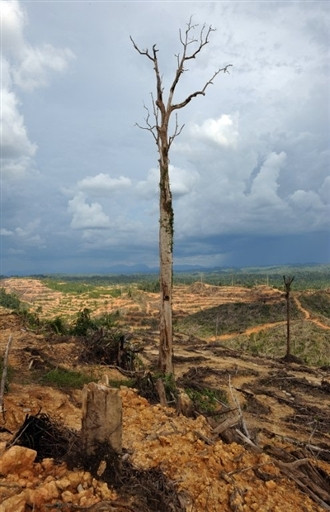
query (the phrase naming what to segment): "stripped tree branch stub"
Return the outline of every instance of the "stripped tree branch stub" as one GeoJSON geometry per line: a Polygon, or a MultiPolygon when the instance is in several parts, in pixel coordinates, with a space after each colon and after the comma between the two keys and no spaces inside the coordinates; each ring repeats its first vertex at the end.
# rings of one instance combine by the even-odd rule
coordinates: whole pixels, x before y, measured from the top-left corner
{"type": "Polygon", "coordinates": [[[4,395],[6,383],[7,374],[8,366],[8,361],[9,353],[13,338],[12,334],[10,334],[9,337],[5,352],[3,364],[3,368],[1,381],[0,388],[0,411],[3,415],[3,417],[5,412],[4,407],[4,395]]]}

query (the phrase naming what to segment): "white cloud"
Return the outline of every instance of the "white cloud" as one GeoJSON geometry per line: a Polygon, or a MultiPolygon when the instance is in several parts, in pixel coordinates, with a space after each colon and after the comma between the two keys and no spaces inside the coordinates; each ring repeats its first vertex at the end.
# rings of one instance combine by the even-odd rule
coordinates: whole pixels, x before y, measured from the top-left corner
{"type": "Polygon", "coordinates": [[[194,189],[200,178],[200,175],[194,170],[188,170],[177,167],[170,165],[169,169],[170,175],[171,187],[172,193],[174,198],[178,198],[190,194],[194,189]]]}
{"type": "Polygon", "coordinates": [[[2,154],[2,158],[20,158],[24,156],[31,157],[36,153],[37,146],[29,141],[23,117],[19,112],[18,107],[18,100],[14,93],[6,89],[1,89],[1,101],[2,105],[0,117],[2,128],[1,138],[2,154]]]}
{"type": "Polygon", "coordinates": [[[11,231],[5,228],[1,228],[0,231],[0,235],[3,236],[12,236],[14,234],[13,231],[11,231]]]}
{"type": "Polygon", "coordinates": [[[18,1],[16,0],[3,0],[1,3],[1,24],[3,48],[10,56],[18,59],[22,57],[22,49],[24,46],[23,30],[26,19],[23,11],[18,1]]]}
{"type": "Polygon", "coordinates": [[[329,204],[330,206],[330,176],[327,176],[324,180],[324,181],[319,191],[320,196],[325,204],[329,204]]]}
{"type": "Polygon", "coordinates": [[[153,168],[148,171],[147,179],[138,182],[136,187],[139,194],[142,198],[147,199],[153,199],[157,197],[159,186],[159,169],[153,168]]]}
{"type": "Polygon", "coordinates": [[[25,177],[29,168],[30,171],[33,161],[29,156],[22,156],[15,159],[1,159],[1,174],[3,181],[7,180],[7,184],[11,180],[16,182],[21,179],[25,177]]]}
{"type": "Polygon", "coordinates": [[[24,54],[22,60],[18,65],[13,67],[12,73],[15,84],[24,90],[31,91],[38,87],[47,85],[49,81],[49,71],[62,72],[66,70],[70,61],[74,56],[70,49],[57,49],[47,43],[41,47],[35,48],[26,45],[24,49],[24,54]]]}
{"type": "Polygon", "coordinates": [[[79,181],[77,185],[79,189],[88,193],[95,196],[106,196],[112,192],[130,187],[132,183],[130,179],[121,175],[119,178],[111,178],[109,174],[101,173],[93,177],[89,176],[79,181]]]}
{"type": "Polygon", "coordinates": [[[251,199],[256,202],[265,204],[279,201],[280,200],[277,193],[279,185],[278,181],[281,169],[285,163],[286,157],[285,151],[279,154],[272,152],[266,159],[253,181],[251,188],[251,199]]]}
{"type": "Polygon", "coordinates": [[[1,61],[1,139],[1,165],[4,178],[21,178],[33,163],[32,157],[36,154],[37,145],[30,141],[24,118],[20,110],[20,101],[14,86],[17,86],[27,91],[32,91],[37,87],[47,85],[50,71],[60,72],[65,70],[73,57],[73,53],[68,49],[57,49],[48,44],[33,47],[24,37],[24,27],[28,21],[19,2],[15,0],[2,0],[1,5],[2,54],[1,61]]]}
{"type": "Polygon", "coordinates": [[[239,135],[238,128],[238,114],[232,115],[222,114],[219,118],[215,119],[211,118],[206,119],[200,126],[196,122],[190,126],[190,132],[193,137],[211,141],[216,144],[223,147],[229,147],[236,148],[239,135]]]}
{"type": "Polygon", "coordinates": [[[306,231],[306,225],[312,231],[329,229],[330,217],[330,209],[321,198],[326,196],[330,180],[326,179],[320,191],[303,190],[299,189],[290,194],[286,194],[286,190],[281,188],[280,184],[282,175],[288,173],[290,168],[286,152],[270,152],[258,166],[253,165],[253,158],[241,174],[235,172],[235,168],[247,164],[237,155],[237,162],[232,162],[233,168],[231,175],[226,172],[222,172],[221,164],[215,165],[213,169],[207,166],[193,195],[188,196],[188,200],[177,204],[175,210],[175,230],[178,240],[189,234],[196,237],[219,236],[225,234],[260,234],[271,235],[285,233],[301,233],[306,231]]]}
{"type": "Polygon", "coordinates": [[[96,202],[89,204],[87,204],[85,195],[80,191],[74,198],[69,201],[68,211],[72,214],[71,228],[76,229],[101,229],[108,228],[111,226],[109,217],[103,212],[102,206],[96,202]]]}
{"type": "MultiPolygon", "coordinates": [[[[185,169],[169,165],[169,170],[171,189],[173,198],[179,198],[189,194],[194,188],[200,177],[198,173],[194,170],[189,171],[185,169]]],[[[148,199],[152,199],[159,196],[159,168],[151,168],[148,173],[147,179],[138,182],[137,189],[142,198],[148,199]]]]}
{"type": "Polygon", "coordinates": [[[74,57],[73,52],[67,48],[55,48],[49,44],[45,44],[41,46],[33,46],[26,41],[24,37],[24,28],[27,23],[27,19],[19,3],[15,0],[11,1],[3,0],[1,4],[2,13],[1,20],[3,50],[11,64],[10,69],[13,82],[20,87],[25,90],[31,91],[37,87],[47,85],[49,71],[61,72],[67,69],[69,63],[74,57]]]}
{"type": "Polygon", "coordinates": [[[37,218],[27,223],[24,227],[19,226],[14,229],[13,234],[16,238],[20,239],[20,243],[25,246],[28,246],[40,249],[45,248],[45,242],[43,238],[40,233],[41,223],[41,219],[37,218]]]}
{"type": "Polygon", "coordinates": [[[296,207],[305,211],[312,209],[322,209],[323,205],[322,201],[320,199],[319,195],[313,191],[296,190],[290,197],[290,202],[296,207]]]}

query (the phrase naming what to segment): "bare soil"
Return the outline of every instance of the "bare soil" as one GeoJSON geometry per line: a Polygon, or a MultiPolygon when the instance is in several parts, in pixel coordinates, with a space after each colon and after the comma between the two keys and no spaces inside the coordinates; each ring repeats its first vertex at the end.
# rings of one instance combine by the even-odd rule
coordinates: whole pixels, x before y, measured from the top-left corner
{"type": "MultiPolygon", "coordinates": [[[[189,418],[177,414],[174,409],[151,405],[134,391],[124,387],[121,391],[124,409],[123,438],[124,449],[133,465],[141,470],[160,469],[175,485],[183,509],[190,512],[245,511],[313,511],[330,510],[330,368],[306,367],[301,363],[253,356],[232,350],[222,344],[222,338],[203,340],[177,333],[174,350],[175,376],[178,383],[187,388],[221,390],[227,402],[219,403],[216,412],[189,418]],[[218,425],[229,416],[228,409],[241,410],[248,440],[230,442],[235,429],[227,430],[228,437],[215,434],[218,425]],[[310,470],[310,482],[316,476],[329,484],[321,498],[308,487],[308,472],[299,479],[292,469],[301,467],[310,470]]],[[[78,432],[81,424],[81,390],[65,391],[42,385],[32,380],[32,372],[58,366],[82,371],[97,378],[124,379],[118,369],[79,363],[81,343],[73,337],[48,337],[28,330],[17,315],[0,309],[0,356],[4,352],[10,333],[14,340],[10,355],[10,365],[14,370],[13,381],[4,399],[5,417],[0,419],[0,444],[9,442],[28,414],[34,415],[41,411],[78,432]]],[[[255,289],[211,287],[198,283],[191,287],[176,287],[174,297],[175,315],[182,315],[230,301],[251,301],[258,297],[266,301],[277,300],[281,292],[265,287],[255,289]]],[[[157,331],[147,327],[143,330],[143,318],[157,318],[158,300],[155,294],[140,293],[138,301],[126,296],[110,300],[106,306],[98,304],[98,312],[120,309],[125,312],[125,323],[132,321],[131,336],[144,347],[141,357],[146,369],[155,367],[157,359],[157,331]]],[[[70,487],[71,501],[67,501],[63,492],[32,505],[26,500],[21,512],[34,511],[104,510],[145,510],[134,497],[124,498],[118,490],[104,497],[95,484],[89,501],[80,500],[77,483],[75,490],[70,487]],[[107,502],[107,508],[92,508],[107,502]]],[[[41,306],[44,317],[51,312],[56,316],[67,299],[62,293],[50,291],[36,280],[10,279],[5,282],[7,291],[14,291],[30,304],[41,306]]],[[[15,508],[10,509],[10,501],[29,485],[14,473],[0,476],[0,512],[16,512],[15,508]]],[[[48,472],[37,465],[30,467],[32,482],[36,472],[42,474],[39,486],[59,477],[51,464],[48,472]]],[[[91,304],[85,297],[75,297],[70,304],[70,315],[91,304]]],[[[314,322],[330,333],[329,327],[301,306],[296,296],[297,304],[308,322],[314,322]]],[[[268,324],[248,329],[249,334],[275,325],[268,324]]]]}

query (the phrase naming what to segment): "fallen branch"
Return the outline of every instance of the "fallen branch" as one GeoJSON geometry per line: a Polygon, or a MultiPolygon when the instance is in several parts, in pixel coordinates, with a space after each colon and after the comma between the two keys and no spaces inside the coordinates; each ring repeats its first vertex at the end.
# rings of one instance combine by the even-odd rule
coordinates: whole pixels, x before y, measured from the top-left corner
{"type": "Polygon", "coordinates": [[[313,499],[317,503],[327,510],[330,510],[330,504],[329,481],[328,475],[324,471],[313,464],[303,451],[296,451],[292,453],[286,451],[278,447],[272,446],[267,446],[265,451],[272,459],[274,464],[280,469],[281,473],[295,482],[299,488],[313,499]]]}
{"type": "Polygon", "coordinates": [[[330,501],[330,494],[312,481],[309,481],[309,485],[307,485],[302,481],[306,479],[306,474],[302,471],[296,470],[296,467],[305,464],[307,459],[301,459],[295,461],[291,463],[286,463],[277,460],[276,463],[280,469],[286,476],[294,481],[300,489],[311,497],[314,501],[320,505],[326,510],[330,510],[330,506],[324,500],[330,501]]]}
{"type": "Polygon", "coordinates": [[[214,441],[210,439],[206,436],[200,432],[195,430],[194,433],[200,440],[204,441],[205,444],[209,445],[213,445],[214,443],[214,441]]]}
{"type": "Polygon", "coordinates": [[[247,428],[247,426],[245,422],[240,404],[237,398],[235,397],[233,389],[231,383],[231,377],[229,374],[229,389],[233,400],[237,407],[237,408],[240,418],[245,435],[250,441],[251,439],[251,437],[247,428]]]}
{"type": "Polygon", "coordinates": [[[262,453],[262,449],[258,446],[248,437],[238,429],[236,428],[235,430],[236,432],[243,441],[250,446],[253,450],[254,451],[258,453],[262,453]]]}
{"type": "MultiPolygon", "coordinates": [[[[262,467],[271,464],[268,462],[260,464],[248,466],[249,467],[245,467],[238,469],[232,471],[227,473],[227,475],[231,476],[236,474],[246,472],[252,470],[258,469],[262,467]]],[[[277,475],[271,475],[275,477],[277,475]]]]}
{"type": "Polygon", "coordinates": [[[4,358],[2,375],[0,389],[0,413],[4,414],[3,415],[3,419],[5,416],[5,412],[3,402],[3,400],[5,389],[7,375],[8,363],[9,352],[12,342],[13,337],[10,333],[9,337],[5,352],[4,358]]]}
{"type": "Polygon", "coordinates": [[[240,419],[239,415],[236,414],[235,416],[231,416],[229,417],[225,420],[221,422],[218,426],[213,429],[213,434],[217,434],[220,435],[228,429],[233,427],[238,424],[240,419]]]}

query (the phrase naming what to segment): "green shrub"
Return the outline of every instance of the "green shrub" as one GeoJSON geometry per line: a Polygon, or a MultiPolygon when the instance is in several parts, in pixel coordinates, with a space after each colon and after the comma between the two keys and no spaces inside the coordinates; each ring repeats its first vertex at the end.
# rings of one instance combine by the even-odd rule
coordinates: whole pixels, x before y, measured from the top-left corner
{"type": "Polygon", "coordinates": [[[96,323],[92,320],[90,314],[90,310],[87,308],[85,308],[77,314],[77,318],[76,321],[71,330],[71,333],[77,336],[86,336],[89,331],[95,331],[97,328],[96,323]]]}
{"type": "Polygon", "coordinates": [[[159,280],[155,280],[151,281],[145,281],[138,284],[138,289],[142,291],[154,293],[159,293],[160,289],[160,284],[159,280]]]}
{"type": "Polygon", "coordinates": [[[4,288],[0,288],[0,305],[4,307],[9,309],[18,310],[20,309],[21,303],[19,299],[15,294],[11,293],[7,293],[4,288]]]}
{"type": "Polygon", "coordinates": [[[59,388],[69,388],[80,389],[86,384],[94,380],[93,378],[80,372],[76,372],[59,367],[51,370],[42,376],[41,381],[44,384],[55,386],[59,388]]]}
{"type": "Polygon", "coordinates": [[[117,325],[117,321],[120,316],[120,312],[118,310],[112,313],[106,313],[102,315],[95,320],[95,323],[97,327],[104,327],[108,329],[110,329],[116,326],[117,325]]]}
{"type": "Polygon", "coordinates": [[[40,320],[37,314],[33,312],[31,312],[26,308],[19,310],[19,314],[23,321],[24,325],[33,330],[39,328],[41,324],[40,320]]]}
{"type": "Polygon", "coordinates": [[[207,388],[198,389],[190,388],[185,388],[186,392],[193,403],[195,408],[202,414],[206,414],[215,412],[219,408],[219,404],[224,403],[228,403],[228,399],[224,391],[207,388]]]}
{"type": "Polygon", "coordinates": [[[109,386],[115,388],[120,388],[121,386],[125,386],[131,388],[135,386],[135,379],[125,379],[121,380],[109,380],[109,386]]]}
{"type": "Polygon", "coordinates": [[[68,327],[62,317],[58,316],[52,320],[48,320],[45,322],[45,326],[49,328],[52,331],[59,335],[64,335],[68,333],[68,327]]]}

